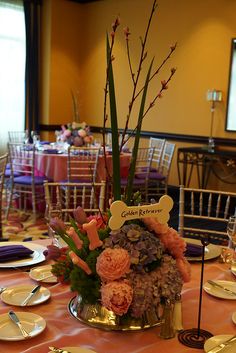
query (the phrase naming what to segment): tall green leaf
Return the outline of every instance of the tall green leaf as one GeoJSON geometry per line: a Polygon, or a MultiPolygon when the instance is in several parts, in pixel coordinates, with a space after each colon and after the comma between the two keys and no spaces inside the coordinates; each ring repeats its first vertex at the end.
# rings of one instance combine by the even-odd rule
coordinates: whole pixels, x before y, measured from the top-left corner
{"type": "Polygon", "coordinates": [[[113,174],[113,192],[114,200],[121,200],[121,193],[120,172],[120,154],[119,150],[118,131],[117,113],[116,104],[115,90],[113,70],[111,56],[111,50],[108,35],[107,36],[107,55],[108,85],[110,105],[110,114],[112,134],[112,152],[113,174]]]}
{"type": "Polygon", "coordinates": [[[128,181],[126,191],[126,202],[128,206],[131,202],[131,198],[133,193],[133,182],[135,174],[135,169],[140,138],[140,134],[142,125],[142,121],[144,112],[146,98],[151,70],[153,63],[153,59],[150,65],[146,78],[142,96],[139,113],[137,126],[135,138],[134,145],[132,153],[132,157],[129,172],[128,181]]]}

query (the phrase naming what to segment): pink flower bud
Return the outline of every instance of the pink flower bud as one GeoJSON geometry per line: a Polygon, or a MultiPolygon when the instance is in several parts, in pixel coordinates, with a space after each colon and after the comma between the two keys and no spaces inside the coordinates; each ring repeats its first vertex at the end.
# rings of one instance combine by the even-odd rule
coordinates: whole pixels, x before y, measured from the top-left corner
{"type": "Polygon", "coordinates": [[[60,219],[57,217],[53,218],[52,217],[49,223],[49,226],[56,232],[58,233],[63,232],[66,230],[66,226],[64,222],[60,219]]]}
{"type": "Polygon", "coordinates": [[[76,221],[80,224],[86,223],[88,222],[86,214],[84,210],[81,206],[79,206],[73,211],[73,215],[76,221]]]}
{"type": "Polygon", "coordinates": [[[125,27],[124,29],[124,33],[126,38],[127,41],[130,34],[131,34],[129,30],[129,27],[125,27]]]}

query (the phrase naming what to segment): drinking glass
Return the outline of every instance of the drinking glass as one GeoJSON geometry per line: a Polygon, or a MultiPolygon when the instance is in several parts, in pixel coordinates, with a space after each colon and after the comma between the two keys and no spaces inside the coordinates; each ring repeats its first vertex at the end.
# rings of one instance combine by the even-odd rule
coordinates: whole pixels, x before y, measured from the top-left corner
{"type": "Polygon", "coordinates": [[[229,247],[236,251],[236,215],[229,217],[229,219],[227,225],[227,232],[229,239],[229,247]]]}
{"type": "Polygon", "coordinates": [[[27,144],[29,143],[29,137],[28,130],[25,130],[24,139],[24,143],[27,144]]]}
{"type": "Polygon", "coordinates": [[[33,143],[36,147],[37,148],[39,147],[40,143],[40,135],[36,132],[38,131],[31,131],[31,135],[33,142],[33,143]]]}
{"type": "Polygon", "coordinates": [[[45,212],[44,217],[48,227],[48,234],[52,241],[52,244],[57,246],[60,247],[60,239],[52,228],[51,229],[50,222],[51,218],[55,218],[62,219],[62,212],[61,205],[58,203],[51,203],[50,205],[46,204],[45,212]]]}

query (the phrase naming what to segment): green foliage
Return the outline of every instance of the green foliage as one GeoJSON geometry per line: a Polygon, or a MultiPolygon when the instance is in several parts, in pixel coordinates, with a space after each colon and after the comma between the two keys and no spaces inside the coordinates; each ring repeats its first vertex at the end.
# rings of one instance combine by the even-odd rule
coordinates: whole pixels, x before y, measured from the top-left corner
{"type": "MultiPolygon", "coordinates": [[[[111,128],[112,130],[112,150],[113,170],[120,171],[120,155],[118,137],[118,128],[117,115],[116,102],[115,91],[113,71],[112,64],[111,50],[109,42],[108,35],[107,36],[107,58],[108,84],[110,103],[111,128]]],[[[120,173],[118,172],[113,173],[113,192],[114,200],[121,200],[121,194],[120,173]]]]}
{"type": "Polygon", "coordinates": [[[72,291],[77,291],[82,297],[84,302],[90,304],[95,304],[100,298],[100,291],[101,281],[98,275],[94,274],[88,275],[80,268],[76,266],[75,266],[71,272],[70,278],[71,280],[71,287],[72,291]]]}
{"type": "Polygon", "coordinates": [[[104,229],[99,229],[98,233],[99,235],[100,240],[102,240],[102,241],[107,238],[109,237],[110,230],[111,229],[107,227],[104,229]]]}
{"type": "Polygon", "coordinates": [[[134,147],[132,151],[132,155],[130,167],[129,171],[128,182],[126,190],[126,201],[127,205],[130,205],[133,192],[133,182],[135,175],[135,169],[139,144],[141,130],[144,113],[145,104],[147,92],[150,76],[153,63],[153,59],[152,61],[147,74],[145,83],[143,91],[141,103],[139,112],[138,121],[136,132],[135,136],[134,147]]]}
{"type": "Polygon", "coordinates": [[[73,264],[69,257],[67,255],[66,259],[64,258],[60,260],[58,260],[53,264],[51,272],[54,275],[62,281],[68,282],[70,279],[70,274],[72,270],[74,265],[73,264]]]}
{"type": "Polygon", "coordinates": [[[87,263],[92,272],[96,274],[96,267],[97,257],[101,254],[102,250],[101,248],[97,248],[97,249],[90,251],[86,259],[86,263],[87,263]]]}

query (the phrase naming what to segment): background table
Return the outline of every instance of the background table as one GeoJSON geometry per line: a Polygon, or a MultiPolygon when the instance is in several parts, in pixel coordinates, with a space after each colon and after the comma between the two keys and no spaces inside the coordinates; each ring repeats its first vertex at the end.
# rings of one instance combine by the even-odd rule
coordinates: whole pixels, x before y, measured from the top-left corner
{"type": "MultiPolygon", "coordinates": [[[[43,175],[55,182],[59,182],[67,179],[67,154],[49,154],[41,152],[37,152],[35,156],[35,163],[38,174],[43,175]]],[[[120,157],[120,167],[122,176],[127,177],[130,163],[131,153],[122,153],[120,157]]],[[[96,181],[101,181],[106,180],[106,173],[104,155],[99,155],[97,172],[97,176],[98,180],[96,181]]],[[[107,161],[108,171],[112,176],[112,155],[108,154],[106,157],[107,161]]]]}
{"type": "MultiPolygon", "coordinates": [[[[6,313],[10,310],[32,312],[41,316],[46,320],[47,326],[44,332],[30,340],[16,342],[0,341],[0,346],[3,352],[20,353],[48,353],[48,346],[55,346],[59,347],[70,346],[79,346],[92,349],[98,353],[153,353],[157,352],[164,353],[192,353],[197,352],[202,353],[204,350],[198,350],[187,347],[178,342],[177,335],[174,339],[164,340],[159,337],[160,329],[159,327],[137,332],[112,332],[104,331],[90,327],[81,323],[69,314],[68,309],[68,304],[70,300],[75,294],[71,292],[68,285],[64,284],[46,284],[45,282],[44,286],[50,289],[51,293],[51,297],[49,301],[36,306],[23,308],[10,306],[3,303],[0,306],[0,314],[6,313]]],[[[236,309],[235,300],[225,300],[216,298],[203,292],[202,313],[202,323],[201,328],[210,331],[213,335],[224,334],[235,334],[236,327],[231,318],[232,314],[236,309]]],[[[184,285],[182,293],[183,323],[185,329],[197,327],[197,318],[199,294],[200,270],[200,263],[192,263],[192,280],[184,285]]],[[[36,284],[29,277],[28,273],[22,267],[21,270],[5,269],[0,270],[1,285],[4,286],[27,284],[36,284]]],[[[228,264],[221,264],[216,261],[206,262],[205,267],[204,282],[210,279],[221,279],[235,281],[235,277],[231,272],[228,264]]],[[[41,244],[47,244],[48,240],[36,241],[41,244]]]]}
{"type": "Polygon", "coordinates": [[[197,173],[198,185],[199,188],[207,188],[207,183],[212,173],[220,180],[225,183],[236,184],[236,150],[229,150],[217,147],[213,151],[209,151],[206,147],[185,147],[183,148],[178,148],[177,161],[179,184],[189,187],[193,171],[196,170],[197,173]]]}

